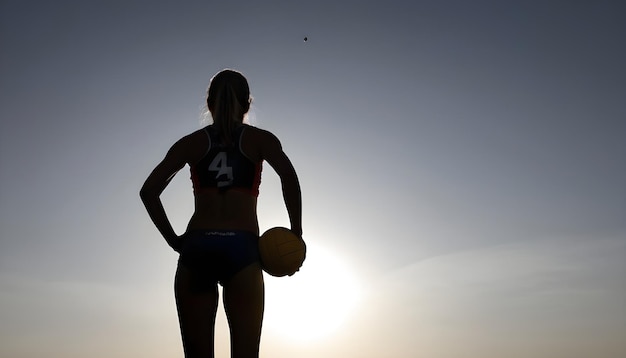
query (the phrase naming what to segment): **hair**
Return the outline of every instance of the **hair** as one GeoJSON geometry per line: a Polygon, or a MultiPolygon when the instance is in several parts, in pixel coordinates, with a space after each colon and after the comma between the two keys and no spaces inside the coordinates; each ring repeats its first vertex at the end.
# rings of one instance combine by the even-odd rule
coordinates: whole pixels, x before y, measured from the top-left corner
{"type": "Polygon", "coordinates": [[[240,72],[230,69],[226,69],[219,72],[211,79],[207,94],[207,105],[213,119],[213,124],[218,130],[222,139],[226,144],[230,144],[232,140],[232,133],[235,127],[243,123],[245,114],[249,111],[251,102],[250,92],[248,83],[246,79],[240,72]]]}

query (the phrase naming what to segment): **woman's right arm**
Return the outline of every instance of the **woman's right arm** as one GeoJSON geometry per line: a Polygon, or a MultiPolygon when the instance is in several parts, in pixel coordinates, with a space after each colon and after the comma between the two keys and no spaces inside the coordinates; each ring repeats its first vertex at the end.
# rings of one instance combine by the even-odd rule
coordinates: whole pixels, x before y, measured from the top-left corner
{"type": "Polygon", "coordinates": [[[301,237],[302,235],[302,205],[300,184],[294,167],[289,159],[282,149],[280,141],[272,134],[267,131],[267,136],[264,141],[263,150],[263,157],[272,167],[276,172],[280,178],[282,186],[282,190],[291,226],[291,231],[301,237]]]}
{"type": "Polygon", "coordinates": [[[158,230],[168,243],[175,251],[179,251],[179,237],[175,232],[167,216],[161,201],[160,196],[171,180],[175,175],[186,163],[186,158],[187,152],[184,138],[173,145],[164,158],[153,170],[144,183],[140,191],[140,197],[150,217],[158,230]]]}

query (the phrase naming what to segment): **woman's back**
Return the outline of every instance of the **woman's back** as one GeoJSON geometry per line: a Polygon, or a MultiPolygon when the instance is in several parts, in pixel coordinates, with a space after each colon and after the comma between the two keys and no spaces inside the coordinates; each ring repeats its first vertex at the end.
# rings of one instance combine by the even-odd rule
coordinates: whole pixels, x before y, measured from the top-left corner
{"type": "Polygon", "coordinates": [[[222,144],[217,131],[212,125],[190,135],[188,141],[191,155],[188,163],[191,169],[191,176],[194,188],[195,206],[195,211],[189,223],[189,229],[222,229],[226,228],[249,231],[258,234],[258,224],[256,208],[258,192],[261,176],[261,166],[264,159],[264,154],[269,154],[271,160],[271,142],[275,137],[267,132],[248,125],[240,125],[235,132],[233,141],[226,145],[222,144]]]}

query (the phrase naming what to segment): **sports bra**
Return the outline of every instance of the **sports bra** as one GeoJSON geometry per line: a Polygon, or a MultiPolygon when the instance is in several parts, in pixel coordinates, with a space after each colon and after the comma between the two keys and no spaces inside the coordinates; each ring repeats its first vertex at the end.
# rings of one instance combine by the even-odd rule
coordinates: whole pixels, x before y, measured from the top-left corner
{"type": "Polygon", "coordinates": [[[228,145],[221,144],[218,130],[212,124],[203,129],[207,135],[209,143],[207,151],[203,158],[194,164],[190,165],[191,177],[194,193],[209,190],[214,190],[225,191],[231,189],[243,191],[250,193],[251,195],[258,196],[262,167],[262,162],[255,163],[242,152],[241,145],[241,137],[248,125],[242,124],[234,129],[233,134],[233,141],[228,145]]]}

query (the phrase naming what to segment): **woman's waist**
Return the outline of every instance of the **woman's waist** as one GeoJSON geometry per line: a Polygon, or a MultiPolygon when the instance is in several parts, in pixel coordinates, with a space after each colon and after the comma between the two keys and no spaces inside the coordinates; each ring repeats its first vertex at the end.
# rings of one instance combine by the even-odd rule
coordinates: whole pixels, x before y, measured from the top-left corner
{"type": "Polygon", "coordinates": [[[219,238],[223,239],[234,238],[251,238],[258,239],[259,235],[254,232],[249,230],[235,229],[224,229],[190,228],[185,232],[184,236],[186,239],[193,238],[219,238]]]}
{"type": "Polygon", "coordinates": [[[239,218],[217,218],[209,216],[205,216],[197,213],[192,216],[187,227],[187,231],[194,231],[199,230],[204,231],[227,232],[236,232],[241,231],[254,233],[257,236],[259,232],[257,217],[251,218],[237,217],[239,218]]]}

